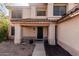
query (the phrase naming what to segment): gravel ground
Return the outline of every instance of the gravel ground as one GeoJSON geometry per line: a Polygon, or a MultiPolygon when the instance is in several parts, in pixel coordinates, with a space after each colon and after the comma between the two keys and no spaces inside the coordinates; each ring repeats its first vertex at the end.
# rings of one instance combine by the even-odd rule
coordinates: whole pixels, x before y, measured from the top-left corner
{"type": "Polygon", "coordinates": [[[48,56],[71,56],[71,54],[60,46],[59,45],[53,46],[55,45],[49,45],[47,40],[46,42],[44,42],[45,49],[47,57],[48,56]]]}
{"type": "Polygon", "coordinates": [[[32,53],[34,49],[34,44],[24,44],[16,45],[12,42],[7,41],[5,42],[0,43],[0,56],[32,56],[32,53]]]}

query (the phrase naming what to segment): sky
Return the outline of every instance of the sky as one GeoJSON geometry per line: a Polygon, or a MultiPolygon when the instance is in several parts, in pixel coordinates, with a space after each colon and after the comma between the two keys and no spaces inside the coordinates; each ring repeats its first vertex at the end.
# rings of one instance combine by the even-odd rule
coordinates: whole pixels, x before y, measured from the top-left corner
{"type": "Polygon", "coordinates": [[[9,15],[9,11],[8,10],[5,6],[4,4],[0,4],[0,12],[7,16],[9,15]]]}
{"type": "Polygon", "coordinates": [[[79,3],[79,0],[0,0],[0,3],[21,3],[22,5],[25,4],[23,5],[28,5],[28,3],[62,3],[60,2],[64,3],[62,2],[69,3],[74,3],[72,2],[77,3],[79,3]]]}
{"type": "Polygon", "coordinates": [[[26,6],[28,6],[30,4],[26,1],[28,0],[0,0],[0,3],[17,3],[17,5],[26,6]]]}

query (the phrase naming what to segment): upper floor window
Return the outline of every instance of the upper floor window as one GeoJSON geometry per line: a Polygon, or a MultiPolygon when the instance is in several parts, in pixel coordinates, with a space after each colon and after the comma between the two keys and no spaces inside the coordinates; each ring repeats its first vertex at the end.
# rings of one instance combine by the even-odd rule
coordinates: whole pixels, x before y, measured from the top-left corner
{"type": "Polygon", "coordinates": [[[59,5],[60,6],[56,5],[52,8],[54,8],[53,11],[53,15],[56,16],[61,16],[66,13],[66,6],[61,5],[63,6],[59,5]]]}
{"type": "Polygon", "coordinates": [[[22,10],[13,10],[12,13],[11,17],[14,18],[22,18],[22,10]]]}
{"type": "Polygon", "coordinates": [[[37,7],[39,8],[36,8],[36,15],[39,16],[46,16],[46,9],[41,7],[37,7]]]}
{"type": "Polygon", "coordinates": [[[37,16],[46,16],[46,11],[37,11],[37,16]]]}

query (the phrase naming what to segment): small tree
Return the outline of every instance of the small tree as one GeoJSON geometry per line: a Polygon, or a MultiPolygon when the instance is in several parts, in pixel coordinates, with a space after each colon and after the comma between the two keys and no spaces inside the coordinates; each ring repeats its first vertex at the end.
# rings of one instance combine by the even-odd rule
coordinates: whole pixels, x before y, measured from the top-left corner
{"type": "Polygon", "coordinates": [[[0,14],[0,42],[5,41],[3,40],[7,40],[8,34],[8,28],[9,22],[7,21],[9,21],[7,17],[1,13],[0,14]]]}

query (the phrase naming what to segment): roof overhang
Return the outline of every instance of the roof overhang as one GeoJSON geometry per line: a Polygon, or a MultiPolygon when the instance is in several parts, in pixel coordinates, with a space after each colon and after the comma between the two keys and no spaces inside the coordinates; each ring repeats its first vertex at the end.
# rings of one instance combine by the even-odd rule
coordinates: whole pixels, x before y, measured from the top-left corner
{"type": "Polygon", "coordinates": [[[20,24],[22,26],[49,26],[50,21],[46,19],[17,19],[19,20],[15,19],[17,20],[11,20],[11,23],[14,24],[20,24]]]}
{"type": "Polygon", "coordinates": [[[79,10],[76,11],[71,13],[66,16],[61,18],[58,20],[57,21],[58,24],[71,19],[72,18],[78,15],[79,15],[79,10]]]}

